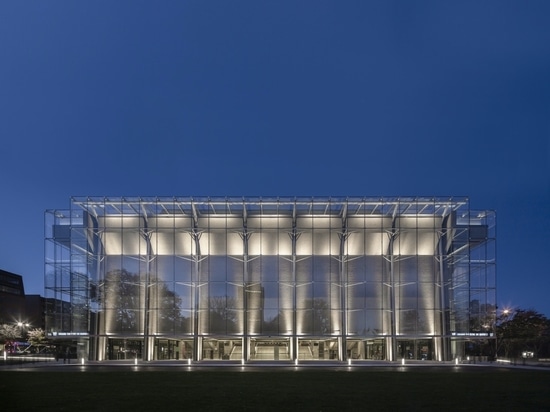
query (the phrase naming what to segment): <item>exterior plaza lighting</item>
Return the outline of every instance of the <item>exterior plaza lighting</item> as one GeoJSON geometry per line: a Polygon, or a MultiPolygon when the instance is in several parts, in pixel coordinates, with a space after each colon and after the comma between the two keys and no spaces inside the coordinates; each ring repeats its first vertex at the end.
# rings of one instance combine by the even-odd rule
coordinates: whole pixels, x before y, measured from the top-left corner
{"type": "Polygon", "coordinates": [[[495,323],[496,307],[495,214],[491,211],[470,211],[468,198],[378,198],[370,197],[296,198],[84,197],[74,197],[68,210],[47,210],[45,216],[45,262],[46,332],[50,338],[76,347],[78,356],[91,360],[179,360],[187,363],[216,361],[234,363],[331,361],[335,362],[421,360],[449,361],[463,356],[467,341],[495,338],[486,326],[495,323]]]}

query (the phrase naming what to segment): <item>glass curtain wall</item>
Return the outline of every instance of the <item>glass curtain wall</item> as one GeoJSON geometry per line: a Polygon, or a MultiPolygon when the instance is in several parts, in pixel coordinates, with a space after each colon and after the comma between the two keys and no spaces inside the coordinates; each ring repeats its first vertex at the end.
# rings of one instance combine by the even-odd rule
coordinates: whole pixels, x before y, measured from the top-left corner
{"type": "Polygon", "coordinates": [[[49,336],[64,336],[84,344],[90,359],[128,359],[133,356],[146,360],[243,361],[266,360],[397,360],[403,358],[423,360],[445,360],[464,355],[472,343],[493,337],[495,302],[495,220],[493,211],[470,212],[467,199],[409,198],[382,199],[376,198],[140,198],[73,198],[70,211],[46,211],[45,286],[48,306],[47,325],[49,336]]]}

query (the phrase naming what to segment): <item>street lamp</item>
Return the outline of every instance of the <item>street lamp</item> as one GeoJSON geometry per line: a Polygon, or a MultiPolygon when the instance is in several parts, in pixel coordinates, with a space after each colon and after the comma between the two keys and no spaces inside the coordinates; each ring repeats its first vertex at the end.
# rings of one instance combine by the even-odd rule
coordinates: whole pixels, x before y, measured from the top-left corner
{"type": "Polygon", "coordinates": [[[19,329],[19,332],[22,338],[24,338],[27,336],[23,336],[27,333],[27,331],[30,326],[30,324],[26,322],[24,322],[18,321],[17,324],[16,324],[19,329]]]}

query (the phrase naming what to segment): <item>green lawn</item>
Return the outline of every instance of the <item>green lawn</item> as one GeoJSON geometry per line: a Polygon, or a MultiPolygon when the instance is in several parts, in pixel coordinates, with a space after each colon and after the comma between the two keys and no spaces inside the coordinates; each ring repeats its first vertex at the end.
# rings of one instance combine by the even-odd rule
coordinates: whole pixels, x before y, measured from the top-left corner
{"type": "Polygon", "coordinates": [[[400,372],[399,368],[384,370],[370,371],[366,367],[350,371],[325,369],[313,370],[273,369],[255,372],[243,372],[239,370],[196,370],[135,372],[131,370],[75,372],[17,372],[0,369],[0,407],[6,411],[101,411],[256,410],[338,411],[345,410],[455,410],[550,411],[550,371],[538,371],[470,368],[435,370],[420,368],[400,372]]]}

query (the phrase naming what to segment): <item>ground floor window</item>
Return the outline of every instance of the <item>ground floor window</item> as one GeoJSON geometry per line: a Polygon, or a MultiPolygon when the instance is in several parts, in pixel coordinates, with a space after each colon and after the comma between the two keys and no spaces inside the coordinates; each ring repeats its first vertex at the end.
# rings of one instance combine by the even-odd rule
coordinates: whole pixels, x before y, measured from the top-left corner
{"type": "MultiPolygon", "coordinates": [[[[439,338],[408,338],[401,336],[394,340],[388,337],[375,337],[363,338],[355,336],[346,338],[331,336],[251,336],[247,337],[227,336],[208,337],[204,336],[193,337],[187,336],[179,338],[172,337],[150,336],[147,341],[142,337],[102,337],[89,343],[82,341],[71,343],[79,358],[114,360],[139,360],[162,361],[166,360],[195,361],[231,361],[235,362],[262,361],[345,361],[349,360],[382,361],[418,360],[422,361],[455,359],[471,355],[468,351],[473,344],[470,340],[446,340],[439,338]],[[97,356],[87,354],[92,350],[97,356]]],[[[478,349],[484,343],[486,347],[494,341],[474,341],[476,345],[473,355],[490,357],[478,349]]]]}
{"type": "Polygon", "coordinates": [[[142,356],[143,340],[139,339],[108,339],[107,348],[107,359],[114,360],[141,359],[142,356]]]}
{"type": "Polygon", "coordinates": [[[242,360],[242,339],[218,339],[204,338],[202,341],[202,360],[242,360]]]}
{"type": "Polygon", "coordinates": [[[250,341],[250,360],[291,360],[291,345],[290,338],[273,339],[271,338],[252,338],[250,341]]]}
{"type": "Polygon", "coordinates": [[[430,360],[434,359],[433,352],[433,347],[431,339],[413,339],[409,340],[397,340],[397,357],[401,359],[420,360],[430,360]]]}
{"type": "Polygon", "coordinates": [[[385,351],[385,345],[383,339],[370,339],[366,340],[352,339],[347,340],[347,359],[368,360],[386,360],[385,351]]]}
{"type": "Polygon", "coordinates": [[[338,360],[339,356],[338,351],[338,339],[336,338],[321,339],[309,338],[298,338],[298,360],[338,360]]]}
{"type": "Polygon", "coordinates": [[[153,353],[154,360],[168,360],[193,359],[193,340],[162,339],[155,339],[154,355],[153,353]]]}

